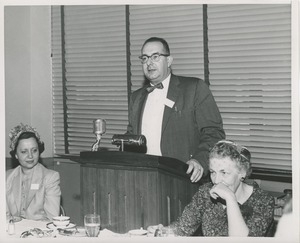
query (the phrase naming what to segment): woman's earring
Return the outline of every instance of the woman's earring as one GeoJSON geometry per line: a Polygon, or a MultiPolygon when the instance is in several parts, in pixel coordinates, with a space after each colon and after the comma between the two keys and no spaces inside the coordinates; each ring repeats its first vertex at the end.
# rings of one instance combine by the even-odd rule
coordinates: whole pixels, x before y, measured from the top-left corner
{"type": "Polygon", "coordinates": [[[245,177],[241,177],[240,181],[242,181],[242,183],[245,179],[245,177]]]}

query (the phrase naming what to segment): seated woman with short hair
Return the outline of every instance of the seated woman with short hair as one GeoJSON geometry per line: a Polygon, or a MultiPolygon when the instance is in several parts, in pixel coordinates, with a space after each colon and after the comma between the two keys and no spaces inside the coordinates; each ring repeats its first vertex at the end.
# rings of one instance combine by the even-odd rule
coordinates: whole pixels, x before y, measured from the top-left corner
{"type": "Polygon", "coordinates": [[[36,130],[36,129],[28,125],[20,124],[11,130],[9,135],[11,142],[10,146],[12,158],[18,160],[19,166],[6,172],[6,213],[8,217],[11,216],[35,220],[52,220],[52,217],[59,216],[61,195],[59,173],[55,171],[46,168],[39,162],[40,158],[40,154],[44,151],[44,143],[40,140],[40,136],[36,130]]]}
{"type": "MultiPolygon", "coordinates": [[[[257,183],[245,180],[251,174],[250,153],[246,147],[243,147],[231,141],[225,140],[217,142],[211,150],[209,156],[209,165],[211,182],[202,185],[193,197],[191,202],[185,207],[181,216],[169,226],[176,236],[192,236],[200,226],[203,236],[265,236],[268,229],[273,222],[274,210],[274,198],[266,192],[259,188],[257,183]]],[[[150,226],[149,231],[155,226],[150,226]]]]}

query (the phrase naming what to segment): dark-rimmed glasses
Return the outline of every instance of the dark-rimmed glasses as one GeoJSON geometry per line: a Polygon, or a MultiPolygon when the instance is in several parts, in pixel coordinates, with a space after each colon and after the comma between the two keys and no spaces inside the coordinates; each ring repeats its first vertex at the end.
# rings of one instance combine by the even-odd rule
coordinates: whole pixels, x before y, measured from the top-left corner
{"type": "Polygon", "coordinates": [[[139,55],[139,59],[141,59],[141,63],[144,64],[149,60],[150,57],[151,61],[156,62],[160,61],[161,57],[161,56],[165,56],[166,57],[171,55],[169,54],[154,53],[150,56],[149,56],[145,54],[144,54],[140,56],[139,55]]]}

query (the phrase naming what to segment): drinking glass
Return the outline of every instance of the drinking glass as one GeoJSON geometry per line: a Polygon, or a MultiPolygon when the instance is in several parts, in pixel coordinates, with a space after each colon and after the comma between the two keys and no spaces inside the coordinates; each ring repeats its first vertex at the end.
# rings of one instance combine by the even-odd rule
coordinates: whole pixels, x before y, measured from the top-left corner
{"type": "Polygon", "coordinates": [[[84,216],[84,220],[85,230],[88,237],[97,237],[100,231],[100,215],[96,214],[88,214],[84,216]]]}

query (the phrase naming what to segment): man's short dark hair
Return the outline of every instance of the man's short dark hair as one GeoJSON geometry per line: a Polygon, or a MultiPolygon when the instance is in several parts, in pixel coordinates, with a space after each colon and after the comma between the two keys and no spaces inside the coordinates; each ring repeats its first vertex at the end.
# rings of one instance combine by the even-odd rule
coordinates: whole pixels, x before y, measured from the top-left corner
{"type": "Polygon", "coordinates": [[[156,37],[152,37],[148,39],[144,42],[144,43],[142,47],[142,50],[146,44],[150,42],[158,42],[162,43],[164,50],[166,53],[164,54],[169,54],[170,56],[170,51],[169,46],[166,40],[162,38],[156,37]]]}

